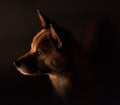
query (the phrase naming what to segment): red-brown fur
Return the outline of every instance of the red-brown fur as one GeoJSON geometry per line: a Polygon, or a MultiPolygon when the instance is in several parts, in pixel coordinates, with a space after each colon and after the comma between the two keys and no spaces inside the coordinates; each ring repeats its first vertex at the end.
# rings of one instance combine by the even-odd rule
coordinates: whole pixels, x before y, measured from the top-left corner
{"type": "Polygon", "coordinates": [[[87,56],[88,54],[93,48],[96,42],[95,34],[97,33],[97,26],[96,22],[95,22],[89,26],[87,32],[86,31],[87,38],[85,39],[83,44],[78,43],[71,34],[70,32],[63,28],[57,25],[53,22],[44,16],[39,13],[39,10],[38,12],[39,16],[42,23],[43,28],[33,39],[31,46],[31,50],[16,61],[15,64],[17,68],[22,74],[29,75],[36,75],[41,74],[48,75],[55,90],[65,105],[96,105],[97,100],[98,102],[98,97],[100,94],[96,92],[99,87],[95,81],[94,78],[94,72],[96,69],[96,64],[87,56]]]}

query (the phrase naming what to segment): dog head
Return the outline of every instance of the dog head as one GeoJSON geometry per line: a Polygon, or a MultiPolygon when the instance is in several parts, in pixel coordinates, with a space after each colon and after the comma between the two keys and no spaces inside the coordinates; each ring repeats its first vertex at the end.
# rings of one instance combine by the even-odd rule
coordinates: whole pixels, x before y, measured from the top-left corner
{"type": "Polygon", "coordinates": [[[44,74],[58,72],[62,70],[66,69],[67,65],[67,63],[65,55],[65,51],[63,51],[63,43],[66,41],[62,41],[66,38],[63,38],[62,40],[61,33],[64,37],[64,34],[69,34],[69,32],[65,30],[65,29],[58,26],[53,22],[47,18],[38,11],[37,10],[43,28],[41,30],[33,39],[32,43],[31,44],[31,48],[30,50],[15,61],[14,64],[16,66],[17,70],[21,72],[22,74],[27,75],[35,75],[43,73],[44,74]]]}

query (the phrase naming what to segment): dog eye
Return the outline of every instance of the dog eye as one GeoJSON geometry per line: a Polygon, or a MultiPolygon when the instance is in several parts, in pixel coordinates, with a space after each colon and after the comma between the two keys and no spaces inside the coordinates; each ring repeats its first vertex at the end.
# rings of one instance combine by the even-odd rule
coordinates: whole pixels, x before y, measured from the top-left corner
{"type": "Polygon", "coordinates": [[[42,55],[41,51],[39,50],[35,53],[38,55],[42,55]]]}

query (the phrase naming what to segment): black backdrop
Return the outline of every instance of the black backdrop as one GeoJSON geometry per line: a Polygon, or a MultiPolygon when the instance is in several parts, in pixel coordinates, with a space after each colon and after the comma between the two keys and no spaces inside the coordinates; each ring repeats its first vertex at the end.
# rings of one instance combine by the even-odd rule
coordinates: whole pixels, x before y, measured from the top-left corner
{"type": "MultiPolygon", "coordinates": [[[[83,31],[86,25],[93,17],[98,16],[106,16],[110,18],[116,25],[115,28],[117,25],[117,30],[119,30],[120,28],[120,12],[119,1],[117,0],[73,0],[58,0],[60,1],[54,0],[38,0],[24,1],[6,0],[2,1],[2,0],[0,2],[0,105],[22,105],[26,104],[33,105],[42,105],[53,104],[51,97],[51,92],[52,88],[49,81],[47,77],[27,77],[22,75],[14,68],[12,64],[15,59],[25,52],[30,49],[30,45],[32,38],[36,33],[40,31],[41,26],[38,18],[36,13],[36,9],[39,9],[50,18],[54,20],[54,21],[70,30],[76,38],[80,41],[82,40],[83,31]]],[[[100,104],[101,105],[119,105],[120,103],[120,97],[119,84],[120,84],[119,80],[117,76],[119,77],[119,45],[120,45],[119,41],[120,37],[119,36],[119,32],[118,32],[113,33],[114,37],[114,53],[116,56],[116,60],[114,68],[117,72],[115,73],[114,71],[114,76],[110,78],[108,82],[109,82],[110,88],[107,88],[107,92],[105,97],[100,104]],[[115,35],[118,34],[118,36],[115,35]]]]}

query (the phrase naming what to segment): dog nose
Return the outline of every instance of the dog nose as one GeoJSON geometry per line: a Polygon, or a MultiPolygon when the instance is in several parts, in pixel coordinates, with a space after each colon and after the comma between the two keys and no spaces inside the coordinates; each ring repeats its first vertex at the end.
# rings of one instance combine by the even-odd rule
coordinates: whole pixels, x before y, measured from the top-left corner
{"type": "Polygon", "coordinates": [[[15,61],[13,64],[14,66],[19,67],[21,66],[21,63],[19,61],[15,61]]]}

